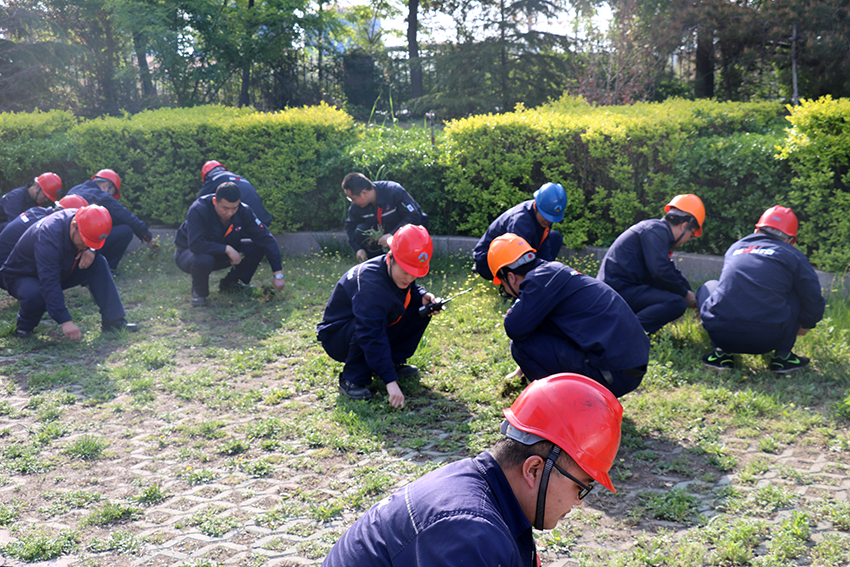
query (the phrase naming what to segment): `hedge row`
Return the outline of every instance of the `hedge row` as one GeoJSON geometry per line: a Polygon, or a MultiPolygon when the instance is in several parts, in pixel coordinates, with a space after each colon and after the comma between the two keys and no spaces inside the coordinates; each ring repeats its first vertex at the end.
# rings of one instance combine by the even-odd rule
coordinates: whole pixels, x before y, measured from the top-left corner
{"type": "Polygon", "coordinates": [[[595,107],[569,96],[531,111],[520,107],[508,114],[477,116],[448,123],[433,145],[428,127],[356,126],[350,116],[324,105],[269,114],[216,106],[151,111],[132,116],[83,121],[63,112],[0,115],[0,189],[6,191],[49,169],[61,174],[68,188],[102,167],[113,167],[123,176],[122,202],[151,224],[178,224],[200,187],[200,166],[206,159],[217,159],[254,182],[275,219],[273,231],[339,229],[347,207],[338,184],[348,171],[361,171],[374,179],[392,179],[404,185],[432,217],[432,233],[480,235],[492,219],[508,207],[527,198],[546,180],[563,183],[570,200],[565,220],[559,227],[568,246],[606,245],[633,222],[659,215],[670,196],[687,191],[701,195],[709,212],[704,236],[688,245],[688,250],[719,254],[733,241],[750,232],[761,211],[774,204],[793,205],[801,220],[800,245],[822,269],[843,270],[850,262],[850,220],[847,187],[850,176],[850,102],[825,99],[786,109],[776,103],[723,103],[675,100],[618,107],[595,107]]]}

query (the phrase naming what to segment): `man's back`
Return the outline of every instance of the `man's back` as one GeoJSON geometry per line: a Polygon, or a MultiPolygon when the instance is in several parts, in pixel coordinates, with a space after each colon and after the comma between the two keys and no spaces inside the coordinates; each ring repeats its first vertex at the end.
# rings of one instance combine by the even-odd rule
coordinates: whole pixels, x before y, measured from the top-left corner
{"type": "Polygon", "coordinates": [[[206,195],[214,194],[219,186],[224,183],[229,182],[235,183],[239,188],[241,192],[241,201],[248,205],[256,216],[268,227],[272,221],[272,216],[266,209],[255,187],[245,178],[228,171],[212,172],[206,176],[206,180],[198,195],[199,198],[206,195]]]}

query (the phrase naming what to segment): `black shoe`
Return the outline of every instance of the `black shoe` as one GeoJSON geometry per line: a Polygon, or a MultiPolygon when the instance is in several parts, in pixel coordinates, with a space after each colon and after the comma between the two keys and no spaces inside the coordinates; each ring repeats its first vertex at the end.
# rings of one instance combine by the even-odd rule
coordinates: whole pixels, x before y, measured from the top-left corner
{"type": "Polygon", "coordinates": [[[191,298],[190,302],[192,307],[204,307],[207,305],[207,301],[206,297],[199,294],[193,289],[191,293],[191,298]]]}
{"type": "Polygon", "coordinates": [[[770,370],[776,373],[784,374],[793,372],[803,368],[809,364],[810,359],[804,356],[800,356],[796,355],[792,352],[784,357],[773,356],[770,365],[770,370]]]}
{"type": "Polygon", "coordinates": [[[246,284],[238,280],[234,282],[228,282],[225,280],[221,280],[219,284],[219,288],[220,292],[225,293],[251,292],[257,287],[252,285],[246,284]]]}
{"type": "Polygon", "coordinates": [[[32,336],[33,332],[32,330],[26,330],[18,328],[17,327],[13,333],[15,337],[23,339],[28,338],[32,336]]]}
{"type": "Polygon", "coordinates": [[[369,400],[373,397],[367,387],[356,385],[343,378],[341,373],[339,376],[339,393],[348,397],[354,400],[369,400]]]}
{"type": "Polygon", "coordinates": [[[703,356],[702,359],[704,365],[716,369],[725,370],[734,369],[734,364],[733,357],[731,354],[716,350],[703,356]]]}
{"type": "Polygon", "coordinates": [[[395,365],[397,376],[402,377],[410,377],[419,374],[419,370],[416,366],[402,363],[400,363],[395,365]]]}
{"type": "Polygon", "coordinates": [[[138,332],[138,325],[127,322],[124,318],[122,318],[106,323],[102,323],[102,332],[113,332],[122,330],[126,330],[128,332],[138,332]]]}

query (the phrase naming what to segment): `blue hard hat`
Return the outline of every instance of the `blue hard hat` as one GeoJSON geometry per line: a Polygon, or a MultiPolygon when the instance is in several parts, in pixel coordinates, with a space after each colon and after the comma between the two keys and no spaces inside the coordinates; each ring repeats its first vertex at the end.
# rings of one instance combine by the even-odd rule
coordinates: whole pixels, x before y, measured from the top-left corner
{"type": "Polygon", "coordinates": [[[548,221],[554,223],[560,222],[564,218],[567,201],[567,196],[563,187],[559,184],[550,182],[544,184],[533,194],[537,207],[538,212],[548,221]]]}

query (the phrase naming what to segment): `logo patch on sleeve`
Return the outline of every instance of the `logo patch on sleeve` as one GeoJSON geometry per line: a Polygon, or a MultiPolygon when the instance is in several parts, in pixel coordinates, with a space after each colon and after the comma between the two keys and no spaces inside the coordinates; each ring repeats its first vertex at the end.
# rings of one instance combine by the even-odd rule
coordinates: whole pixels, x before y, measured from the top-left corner
{"type": "Polygon", "coordinates": [[[405,204],[405,206],[412,214],[415,210],[415,207],[411,204],[405,204]]]}

